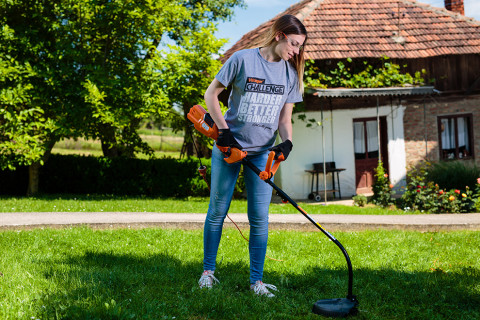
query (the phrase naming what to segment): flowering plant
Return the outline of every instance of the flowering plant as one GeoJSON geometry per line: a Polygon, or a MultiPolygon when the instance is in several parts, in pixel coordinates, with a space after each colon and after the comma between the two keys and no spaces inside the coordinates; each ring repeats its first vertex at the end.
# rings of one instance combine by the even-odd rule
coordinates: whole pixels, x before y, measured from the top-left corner
{"type": "Polygon", "coordinates": [[[480,212],[480,177],[478,178],[477,179],[477,183],[475,189],[475,203],[476,212],[480,212]]]}
{"type": "Polygon", "coordinates": [[[408,208],[413,211],[417,210],[420,211],[424,211],[437,212],[438,203],[437,203],[436,195],[440,188],[432,182],[427,180],[428,170],[431,164],[429,162],[425,162],[416,167],[411,167],[407,174],[407,184],[405,188],[402,197],[403,209],[408,208]]]}
{"type": "Polygon", "coordinates": [[[392,196],[394,193],[393,188],[393,184],[391,184],[389,180],[388,175],[385,171],[382,161],[379,161],[376,169],[375,170],[375,180],[372,187],[374,194],[371,201],[375,204],[383,207],[387,207],[394,204],[394,200],[392,196]]]}
{"type": "Polygon", "coordinates": [[[439,187],[439,185],[427,179],[428,175],[428,170],[431,164],[427,161],[418,166],[410,169],[407,175],[407,185],[402,196],[402,202],[404,210],[423,211],[434,213],[455,213],[480,212],[480,179],[479,177],[474,191],[469,186],[459,189],[458,188],[447,190],[439,187]]]}

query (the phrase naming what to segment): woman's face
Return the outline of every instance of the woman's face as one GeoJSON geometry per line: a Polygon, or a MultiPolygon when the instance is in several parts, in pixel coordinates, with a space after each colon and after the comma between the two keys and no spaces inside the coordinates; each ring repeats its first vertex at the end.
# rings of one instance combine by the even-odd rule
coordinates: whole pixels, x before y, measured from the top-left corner
{"type": "Polygon", "coordinates": [[[293,34],[289,34],[279,33],[276,38],[278,42],[278,44],[275,51],[277,55],[284,60],[287,61],[293,57],[293,56],[298,54],[302,47],[306,37],[305,35],[293,34]]]}

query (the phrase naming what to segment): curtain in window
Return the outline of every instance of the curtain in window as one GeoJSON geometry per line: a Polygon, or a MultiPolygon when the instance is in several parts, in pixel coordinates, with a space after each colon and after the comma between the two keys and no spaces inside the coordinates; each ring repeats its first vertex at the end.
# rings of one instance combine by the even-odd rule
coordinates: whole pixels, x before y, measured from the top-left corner
{"type": "Polygon", "coordinates": [[[354,122],[354,152],[357,154],[364,154],[366,150],[365,151],[364,134],[364,123],[362,122],[354,122]]]}
{"type": "Polygon", "coordinates": [[[444,118],[446,119],[441,119],[442,130],[441,134],[442,144],[442,149],[451,149],[455,148],[455,135],[454,122],[453,124],[454,119],[452,118],[448,119],[444,118]]]}
{"type": "Polygon", "coordinates": [[[378,130],[377,123],[376,119],[371,121],[367,121],[366,123],[367,127],[367,144],[368,152],[374,152],[379,150],[378,139],[378,130]]]}
{"type": "Polygon", "coordinates": [[[460,117],[462,118],[458,118],[458,123],[457,121],[458,127],[458,133],[459,147],[466,147],[467,150],[469,150],[468,141],[469,141],[468,132],[468,119],[465,117],[460,117]]]}

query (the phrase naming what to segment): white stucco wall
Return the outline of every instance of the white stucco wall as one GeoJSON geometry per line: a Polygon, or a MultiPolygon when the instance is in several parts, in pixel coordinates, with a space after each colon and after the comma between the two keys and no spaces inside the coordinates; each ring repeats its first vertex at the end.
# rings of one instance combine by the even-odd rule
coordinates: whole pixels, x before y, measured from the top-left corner
{"type": "MultiPolygon", "coordinates": [[[[313,169],[313,163],[323,162],[322,143],[322,127],[317,125],[307,128],[305,122],[297,119],[298,114],[294,114],[293,135],[293,149],[287,161],[282,164],[275,180],[287,194],[296,199],[306,199],[311,190],[311,174],[304,171],[313,169]]],[[[377,117],[377,108],[366,108],[364,109],[344,110],[324,111],[323,131],[325,136],[325,162],[336,161],[336,168],[345,168],[346,170],[340,173],[340,183],[342,198],[349,198],[355,194],[355,163],[354,156],[353,119],[360,118],[377,117]]],[[[381,106],[378,115],[387,117],[388,143],[390,180],[397,188],[405,184],[406,168],[406,163],[403,124],[404,106],[381,106]]],[[[306,112],[307,119],[313,118],[321,122],[321,112],[306,112]]],[[[331,173],[327,177],[327,188],[331,188],[331,173]]],[[[319,189],[323,189],[323,178],[321,174],[319,189]]]]}

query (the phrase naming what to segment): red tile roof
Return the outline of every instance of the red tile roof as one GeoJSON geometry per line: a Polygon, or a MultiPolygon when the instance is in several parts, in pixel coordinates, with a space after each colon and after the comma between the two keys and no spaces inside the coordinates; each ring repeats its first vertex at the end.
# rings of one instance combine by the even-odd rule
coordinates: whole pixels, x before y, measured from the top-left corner
{"type": "MultiPolygon", "coordinates": [[[[308,32],[308,42],[305,48],[306,59],[376,58],[386,56],[393,58],[422,58],[443,55],[472,54],[480,54],[480,22],[442,8],[437,8],[412,0],[303,0],[292,6],[276,17],[286,14],[293,14],[303,22],[308,32]]],[[[257,47],[261,44],[261,39],[276,18],[264,23],[246,34],[226,52],[222,60],[224,61],[236,51],[244,48],[257,47]]]]}

